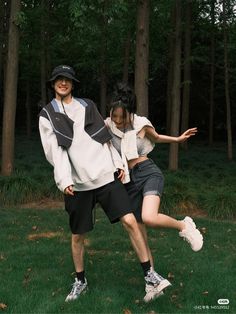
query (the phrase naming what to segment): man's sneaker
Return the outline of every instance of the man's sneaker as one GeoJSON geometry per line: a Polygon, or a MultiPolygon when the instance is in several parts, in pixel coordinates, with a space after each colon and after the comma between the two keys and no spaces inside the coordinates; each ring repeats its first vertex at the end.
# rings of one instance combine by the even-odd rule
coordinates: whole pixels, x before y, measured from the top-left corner
{"type": "Polygon", "coordinates": [[[163,295],[163,290],[172,285],[171,284],[167,279],[165,279],[160,275],[153,270],[151,268],[150,272],[149,270],[146,277],[145,275],[146,286],[145,288],[146,294],[144,298],[144,302],[148,302],[157,298],[163,295]]]}
{"type": "Polygon", "coordinates": [[[193,251],[198,251],[202,248],[203,244],[203,237],[199,230],[197,228],[191,217],[186,216],[183,221],[184,222],[186,227],[181,231],[179,232],[179,236],[181,237],[189,243],[193,251]]]}
{"type": "Polygon", "coordinates": [[[85,293],[88,287],[86,278],[84,283],[76,278],[75,277],[75,282],[73,283],[71,292],[68,295],[65,300],[65,302],[73,301],[77,299],[81,294],[85,293]]]}

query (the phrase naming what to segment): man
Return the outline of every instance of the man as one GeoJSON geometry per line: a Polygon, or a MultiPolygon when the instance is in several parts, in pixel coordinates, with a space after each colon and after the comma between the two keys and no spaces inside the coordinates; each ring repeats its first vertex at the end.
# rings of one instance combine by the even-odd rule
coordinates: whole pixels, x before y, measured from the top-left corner
{"type": "Polygon", "coordinates": [[[77,299],[87,288],[84,266],[84,244],[85,234],[93,229],[93,209],[96,203],[99,202],[112,224],[120,220],[127,231],[134,249],[139,259],[144,272],[146,287],[152,287],[150,300],[159,296],[164,288],[170,285],[169,281],[159,275],[151,268],[146,244],[131,209],[131,205],[124,186],[120,181],[124,174],[122,161],[118,153],[110,143],[111,136],[106,127],[94,103],[88,99],[77,99],[72,96],[72,92],[79,82],[72,67],[65,65],[60,65],[54,69],[47,85],[55,91],[55,98],[40,112],[39,127],[42,144],[47,160],[54,166],[54,176],[57,186],[64,194],[65,208],[69,215],[69,222],[72,234],[72,255],[76,273],[76,277],[71,291],[64,301],[71,301],[77,299]]]}

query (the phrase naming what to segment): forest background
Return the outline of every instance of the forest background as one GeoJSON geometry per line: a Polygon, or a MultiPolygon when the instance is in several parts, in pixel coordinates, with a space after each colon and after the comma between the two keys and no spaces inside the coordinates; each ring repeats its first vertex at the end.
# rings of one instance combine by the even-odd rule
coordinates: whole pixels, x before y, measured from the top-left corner
{"type": "MultiPolygon", "coordinates": [[[[199,131],[197,141],[211,146],[215,143],[221,143],[228,161],[233,163],[233,134],[235,134],[236,66],[235,52],[236,48],[236,6],[233,0],[209,0],[193,1],[189,0],[135,1],[116,1],[102,0],[90,1],[72,0],[64,1],[12,0],[0,2],[0,79],[1,147],[1,180],[4,182],[18,173],[15,149],[16,138],[20,136],[30,140],[34,137],[38,138],[37,120],[39,111],[52,97],[45,85],[53,67],[59,64],[68,64],[74,67],[80,80],[79,96],[92,98],[97,104],[101,114],[105,117],[108,113],[109,98],[116,83],[120,81],[134,86],[138,103],[138,113],[148,116],[158,131],[176,136],[189,127],[197,126],[199,131]]],[[[168,170],[178,170],[179,144],[171,144],[168,156],[168,170]]],[[[185,143],[181,148],[187,151],[189,144],[185,143]]],[[[3,199],[4,190],[3,183],[1,193],[3,199]]]]}

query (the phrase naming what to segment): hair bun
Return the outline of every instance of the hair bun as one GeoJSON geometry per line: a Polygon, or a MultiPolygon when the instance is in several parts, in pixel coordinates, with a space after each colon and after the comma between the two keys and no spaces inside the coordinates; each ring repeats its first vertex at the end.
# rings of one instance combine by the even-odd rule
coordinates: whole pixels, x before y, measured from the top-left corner
{"type": "Polygon", "coordinates": [[[121,101],[127,110],[131,113],[135,113],[136,111],[136,97],[132,88],[128,85],[122,82],[120,82],[116,84],[113,95],[113,102],[121,101]]]}

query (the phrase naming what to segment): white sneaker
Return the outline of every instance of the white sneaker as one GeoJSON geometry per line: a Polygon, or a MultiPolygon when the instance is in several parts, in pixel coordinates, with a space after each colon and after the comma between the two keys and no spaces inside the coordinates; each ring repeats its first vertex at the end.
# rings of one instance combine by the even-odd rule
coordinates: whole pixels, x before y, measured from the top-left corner
{"type": "Polygon", "coordinates": [[[160,275],[154,271],[152,270],[150,270],[145,278],[146,283],[145,290],[146,294],[143,300],[147,303],[163,295],[163,290],[172,285],[171,284],[167,279],[165,279],[160,275]]]}
{"type": "Polygon", "coordinates": [[[77,299],[81,294],[85,293],[88,287],[86,278],[84,283],[76,278],[75,277],[75,282],[73,283],[71,292],[68,295],[65,300],[65,302],[73,301],[77,299]]]}
{"type": "Polygon", "coordinates": [[[183,221],[184,222],[186,226],[183,230],[179,232],[179,236],[181,237],[189,243],[193,251],[200,251],[203,245],[203,237],[199,230],[197,228],[191,217],[186,216],[183,221]]]}
{"type": "Polygon", "coordinates": [[[147,283],[145,289],[146,294],[143,299],[145,303],[147,303],[154,300],[154,299],[158,298],[163,295],[164,295],[164,292],[162,291],[159,292],[157,288],[158,288],[158,286],[156,287],[152,286],[154,285],[149,285],[147,283]]]}

